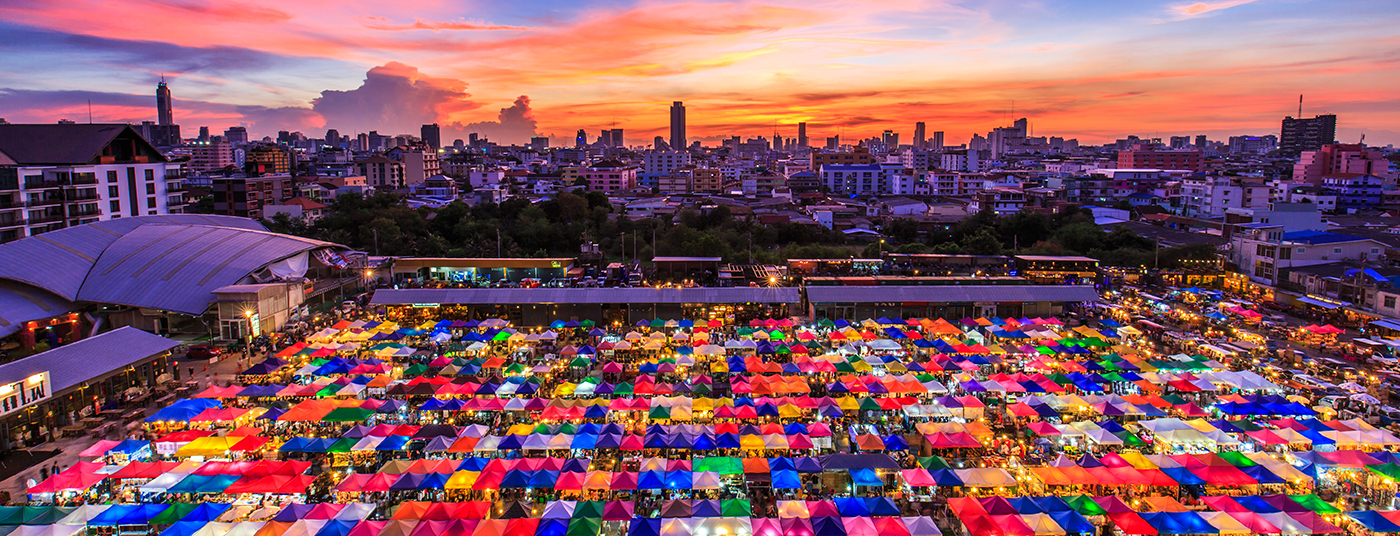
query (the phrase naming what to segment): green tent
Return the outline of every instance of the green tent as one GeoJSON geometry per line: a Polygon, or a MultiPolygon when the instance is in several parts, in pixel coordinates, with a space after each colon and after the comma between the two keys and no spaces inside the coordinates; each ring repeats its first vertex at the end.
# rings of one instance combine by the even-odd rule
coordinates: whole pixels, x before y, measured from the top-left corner
{"type": "Polygon", "coordinates": [[[663,406],[655,406],[650,409],[648,413],[648,419],[659,420],[663,420],[670,419],[671,412],[669,407],[663,406]]]}
{"type": "Polygon", "coordinates": [[[1241,452],[1235,451],[1231,451],[1227,452],[1221,452],[1216,455],[1233,465],[1237,467],[1249,467],[1258,466],[1259,464],[1241,452]]]}
{"type": "Polygon", "coordinates": [[[1235,420],[1227,421],[1229,424],[1247,432],[1264,430],[1264,428],[1247,419],[1235,420]]]}
{"type": "Polygon", "coordinates": [[[742,463],[740,459],[732,457],[707,457],[694,461],[694,471],[713,471],[726,476],[743,474],[742,463]]]}
{"type": "Polygon", "coordinates": [[[580,325],[582,327],[593,327],[596,323],[590,319],[586,319],[582,321],[581,320],[580,325]]]}
{"type": "Polygon", "coordinates": [[[657,318],[655,318],[649,323],[650,327],[656,328],[665,327],[665,320],[657,318]]]}
{"type": "Polygon", "coordinates": [[[753,515],[751,504],[749,500],[741,499],[726,499],[722,501],[720,517],[737,517],[748,518],[753,515]]]}
{"type": "Polygon", "coordinates": [[[592,365],[592,363],[589,359],[581,357],[575,357],[570,363],[570,367],[588,367],[592,365]]]}
{"type": "Polygon", "coordinates": [[[692,394],[699,395],[707,395],[712,393],[712,390],[709,384],[702,384],[695,384],[692,389],[692,394]]]}
{"type": "Polygon", "coordinates": [[[949,469],[951,468],[945,460],[938,456],[929,456],[925,457],[918,457],[917,461],[920,466],[929,471],[941,469],[949,469]]]}
{"type": "Polygon", "coordinates": [[[403,374],[404,377],[413,377],[420,376],[426,373],[428,369],[423,363],[417,363],[406,368],[403,374]]]}
{"type": "Polygon", "coordinates": [[[822,318],[818,320],[817,325],[820,327],[834,327],[834,322],[827,318],[822,318]]]}
{"type": "Polygon", "coordinates": [[[1036,352],[1042,355],[1054,355],[1056,352],[1048,347],[1042,345],[1037,348],[1036,352]]]}
{"type": "Polygon", "coordinates": [[[512,334],[505,331],[501,331],[492,337],[492,342],[507,342],[512,334]]]}
{"type": "Polygon", "coordinates": [[[1369,465],[1366,466],[1367,469],[1375,473],[1386,477],[1392,480],[1400,480],[1400,465],[1393,463],[1385,463],[1387,464],[1369,465]]]}
{"type": "Polygon", "coordinates": [[[1106,515],[1107,511],[1089,496],[1083,494],[1065,498],[1061,498],[1073,509],[1082,515],[1088,516],[1095,515],[1106,515]]]}
{"type": "Polygon", "coordinates": [[[784,344],[779,344],[775,349],[775,354],[791,354],[792,352],[788,346],[784,344]]]}
{"type": "Polygon", "coordinates": [[[158,515],[150,519],[149,524],[154,525],[167,525],[172,524],[180,520],[200,505],[197,503],[189,503],[179,502],[177,503],[172,503],[168,508],[158,515]]]}
{"type": "Polygon", "coordinates": [[[326,451],[330,453],[346,453],[350,452],[352,447],[359,441],[354,438],[341,438],[331,445],[326,451]]]}
{"type": "Polygon", "coordinates": [[[1134,434],[1125,430],[1124,431],[1114,432],[1110,433],[1123,441],[1125,445],[1136,446],[1145,446],[1147,443],[1134,434]]]}
{"type": "Polygon", "coordinates": [[[741,336],[748,336],[754,334],[754,329],[745,327],[741,327],[736,330],[736,335],[741,336]]]}
{"type": "MultiPolygon", "coordinates": [[[[1102,374],[1102,377],[1107,380],[1114,382],[1120,382],[1129,381],[1124,378],[1115,372],[1111,372],[1106,374],[1102,374]]],[[[1105,365],[1105,369],[1113,365],[1105,363],[1100,363],[1105,365]]],[[[1121,370],[1120,368],[1115,370],[1121,370]]]]}
{"type": "Polygon", "coordinates": [[[616,385],[614,389],[614,396],[625,396],[634,394],[634,387],[632,383],[628,382],[623,382],[616,385]]]}
{"type": "Polygon", "coordinates": [[[848,362],[839,362],[839,361],[833,364],[837,372],[854,373],[855,371],[854,367],[848,362]]]}
{"type": "MultiPolygon", "coordinates": [[[[571,517],[576,520],[587,519],[597,521],[601,520],[604,505],[604,501],[578,501],[571,517]]],[[[598,530],[595,526],[592,533],[596,534],[598,530]]]]}
{"type": "Polygon", "coordinates": [[[24,523],[24,507],[18,506],[0,506],[0,525],[18,526],[24,523]]]}
{"type": "Polygon", "coordinates": [[[504,369],[504,373],[509,374],[519,374],[525,372],[526,368],[523,364],[519,363],[513,363],[504,369]]]}
{"type": "Polygon", "coordinates": [[[315,396],[320,397],[325,397],[334,396],[345,386],[336,384],[330,384],[317,392],[315,396]]]}
{"type": "Polygon", "coordinates": [[[878,411],[883,410],[873,398],[867,397],[861,397],[859,404],[859,409],[863,411],[878,411]]]}
{"type": "Polygon", "coordinates": [[[1319,514],[1338,514],[1342,511],[1332,504],[1324,501],[1314,494],[1309,494],[1305,495],[1288,495],[1291,499],[1308,509],[1319,514]]]}
{"type": "Polygon", "coordinates": [[[786,335],[782,332],[778,330],[775,330],[769,333],[770,339],[775,340],[782,340],[786,338],[786,335]]]}
{"type": "Polygon", "coordinates": [[[328,422],[356,422],[363,421],[374,415],[375,411],[371,409],[358,407],[338,407],[329,412],[322,420],[328,422]]]}
{"type": "Polygon", "coordinates": [[[575,516],[569,522],[566,531],[565,536],[598,536],[601,528],[601,513],[596,517],[580,518],[576,509],[575,516]]]}

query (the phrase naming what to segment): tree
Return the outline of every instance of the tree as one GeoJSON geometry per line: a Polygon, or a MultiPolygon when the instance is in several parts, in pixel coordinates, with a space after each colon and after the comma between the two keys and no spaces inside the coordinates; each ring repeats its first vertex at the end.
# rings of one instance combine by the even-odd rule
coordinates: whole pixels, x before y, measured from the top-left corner
{"type": "Polygon", "coordinates": [[[965,237],[962,241],[962,245],[965,253],[975,255],[994,255],[1001,254],[1003,246],[999,239],[987,228],[982,228],[975,233],[965,237]]]}
{"type": "Polygon", "coordinates": [[[1097,249],[1102,249],[1103,245],[1104,232],[1101,228],[1091,223],[1082,222],[1071,224],[1063,227],[1056,233],[1055,239],[1063,248],[1082,254],[1097,249]]]}

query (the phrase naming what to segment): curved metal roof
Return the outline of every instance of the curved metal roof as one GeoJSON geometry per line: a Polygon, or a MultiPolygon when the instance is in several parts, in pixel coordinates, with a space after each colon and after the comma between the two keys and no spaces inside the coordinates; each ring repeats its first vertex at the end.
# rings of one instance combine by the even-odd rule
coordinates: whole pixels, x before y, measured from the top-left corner
{"type": "Polygon", "coordinates": [[[5,337],[19,330],[25,322],[49,318],[69,312],[75,308],[73,303],[44,290],[18,282],[0,280],[0,337],[5,337]]]}
{"type": "Polygon", "coordinates": [[[215,298],[211,290],[236,283],[267,264],[309,250],[333,245],[328,243],[286,235],[232,228],[195,225],[145,225],[125,234],[106,249],[88,274],[77,297],[82,301],[120,304],[193,314],[201,314],[215,298]]]}
{"type": "Polygon", "coordinates": [[[0,278],[20,281],[49,291],[69,300],[76,300],[78,292],[92,266],[105,249],[126,233],[144,225],[163,224],[210,225],[266,232],[266,227],[251,219],[225,216],[188,214],[160,215],[107,220],[53,231],[0,245],[0,278]]]}
{"type": "MultiPolygon", "coordinates": [[[[302,252],[335,245],[313,240],[272,233],[256,221],[239,217],[192,214],[178,214],[114,219],[50,232],[0,245],[0,280],[6,279],[47,291],[60,300],[119,304],[200,315],[214,299],[211,290],[236,283],[263,266],[302,252]]],[[[6,303],[0,294],[0,307],[6,303]]]]}

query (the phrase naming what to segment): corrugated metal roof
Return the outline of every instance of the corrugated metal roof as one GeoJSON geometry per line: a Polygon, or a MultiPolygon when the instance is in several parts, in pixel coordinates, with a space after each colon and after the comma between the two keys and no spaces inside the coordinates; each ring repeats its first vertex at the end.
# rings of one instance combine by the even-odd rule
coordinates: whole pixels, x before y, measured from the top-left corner
{"type": "Polygon", "coordinates": [[[170,350],[181,343],[131,327],[124,327],[12,362],[0,365],[0,385],[22,381],[32,375],[46,371],[50,373],[51,386],[50,392],[55,393],[132,365],[144,359],[170,350]]]}
{"type": "Polygon", "coordinates": [[[316,248],[333,246],[328,243],[286,235],[232,228],[201,225],[146,225],[130,231],[106,248],[88,275],[78,295],[79,300],[103,303],[113,303],[193,314],[202,314],[215,299],[212,290],[236,283],[261,267],[283,258],[316,248]]]}
{"type": "Polygon", "coordinates": [[[1005,285],[950,285],[940,286],[810,287],[806,289],[809,302],[816,303],[930,302],[941,303],[970,302],[1078,302],[1097,301],[1098,295],[1094,288],[1087,286],[1005,285]]]}
{"type": "Polygon", "coordinates": [[[0,278],[24,282],[42,288],[69,300],[75,300],[84,280],[92,266],[108,247],[123,235],[145,225],[158,224],[212,225],[266,232],[266,227],[252,219],[224,216],[185,214],[112,219],[49,232],[0,245],[0,278]]]}
{"type": "Polygon", "coordinates": [[[790,287],[735,287],[731,288],[692,288],[670,289],[639,288],[497,289],[382,289],[376,291],[371,303],[386,305],[422,303],[472,304],[558,304],[581,303],[595,304],[624,303],[799,303],[798,289],[790,287]]]}
{"type": "Polygon", "coordinates": [[[0,280],[0,337],[4,337],[16,332],[28,321],[51,318],[75,310],[76,306],[71,302],[39,288],[16,282],[0,280]]]}

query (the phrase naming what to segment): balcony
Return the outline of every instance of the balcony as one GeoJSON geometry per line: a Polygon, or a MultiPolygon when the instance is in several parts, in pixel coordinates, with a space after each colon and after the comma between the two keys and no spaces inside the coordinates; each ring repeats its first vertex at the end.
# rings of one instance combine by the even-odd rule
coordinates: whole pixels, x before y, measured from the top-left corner
{"type": "Polygon", "coordinates": [[[36,225],[54,222],[60,222],[67,218],[63,213],[50,213],[37,216],[31,215],[28,220],[30,225],[36,225]]]}
{"type": "Polygon", "coordinates": [[[185,183],[179,183],[177,184],[167,184],[166,189],[167,193],[171,193],[186,192],[190,190],[190,186],[185,183]]]}
{"type": "Polygon", "coordinates": [[[47,180],[40,178],[26,178],[24,185],[25,189],[35,189],[58,188],[64,185],[63,182],[56,180],[47,180]]]}
{"type": "Polygon", "coordinates": [[[79,195],[75,194],[65,197],[65,201],[70,202],[96,201],[100,200],[99,196],[95,193],[79,195]]]}
{"type": "Polygon", "coordinates": [[[70,218],[87,217],[100,215],[100,210],[95,207],[84,209],[70,209],[68,216],[70,218]]]}
{"type": "Polygon", "coordinates": [[[27,220],[20,218],[11,218],[9,219],[0,219],[0,228],[18,227],[27,225],[27,220]]]}
{"type": "Polygon", "coordinates": [[[21,202],[2,201],[4,202],[0,202],[0,210],[9,210],[16,209],[25,208],[26,204],[21,202]]]}
{"type": "Polygon", "coordinates": [[[77,174],[65,185],[70,185],[74,186],[81,185],[93,185],[98,183],[98,180],[95,175],[83,173],[85,174],[77,174]]]}
{"type": "Polygon", "coordinates": [[[49,197],[45,198],[30,199],[24,204],[28,207],[35,207],[52,206],[62,204],[64,200],[58,197],[49,197]]]}

